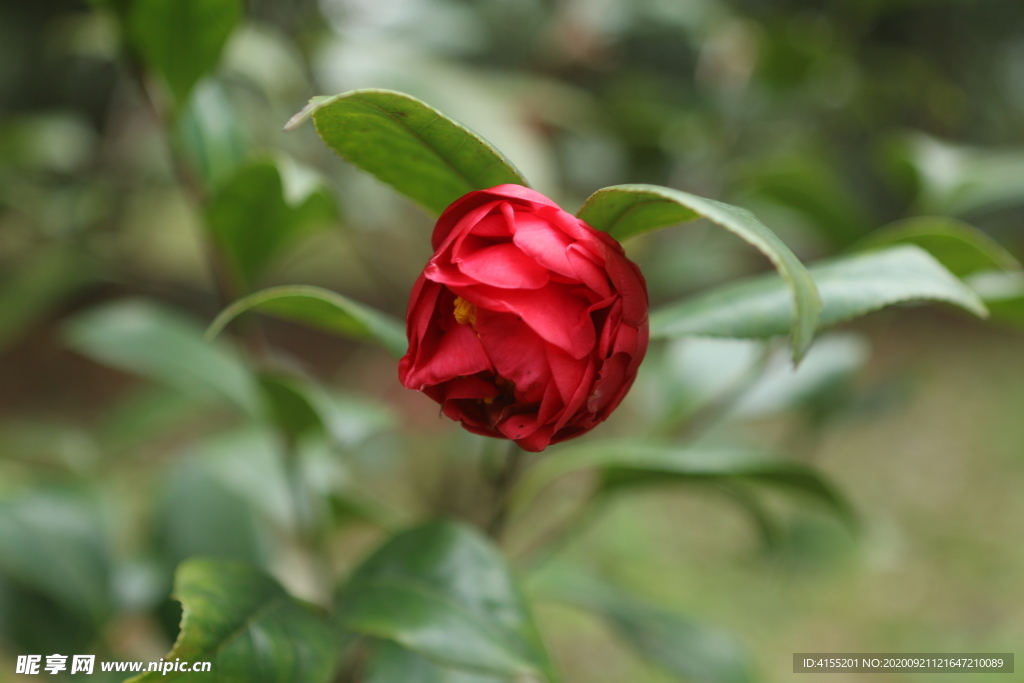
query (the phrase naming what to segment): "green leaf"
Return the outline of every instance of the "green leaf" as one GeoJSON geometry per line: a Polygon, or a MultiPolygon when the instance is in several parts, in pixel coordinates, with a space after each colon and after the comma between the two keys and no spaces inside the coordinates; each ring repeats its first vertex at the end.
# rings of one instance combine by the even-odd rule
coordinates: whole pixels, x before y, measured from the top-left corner
{"type": "Polygon", "coordinates": [[[853,527],[857,526],[856,515],[852,508],[836,489],[814,469],[804,464],[783,460],[756,450],[718,447],[685,447],[629,441],[606,440],[560,449],[557,456],[544,460],[527,474],[513,493],[513,509],[521,509],[552,481],[568,473],[584,469],[595,469],[601,476],[595,495],[605,495],[642,486],[667,485],[696,482],[712,483],[744,481],[775,486],[801,494],[822,504],[853,527]]]}
{"type": "Polygon", "coordinates": [[[357,340],[376,342],[396,357],[404,355],[407,343],[403,324],[389,316],[331,291],[313,286],[290,285],[269,288],[240,299],[222,311],[210,325],[206,334],[208,340],[216,337],[230,321],[247,311],[251,310],[302,323],[357,340]]]}
{"type": "Polygon", "coordinates": [[[179,106],[185,104],[196,82],[217,65],[223,48],[231,33],[243,16],[242,0],[135,0],[130,9],[128,21],[128,29],[133,43],[148,67],[165,81],[179,106]]]}
{"type": "Polygon", "coordinates": [[[719,628],[710,626],[688,616],[650,605],[581,572],[574,572],[571,580],[561,579],[556,598],[582,607],[604,619],[623,641],[639,654],[679,680],[707,683],[748,683],[753,680],[750,658],[734,636],[719,628]]]}
{"type": "Polygon", "coordinates": [[[67,326],[66,333],[70,346],[77,351],[101,363],[146,377],[202,398],[217,397],[227,399],[251,415],[260,415],[261,409],[257,384],[241,358],[227,346],[209,344],[203,340],[202,329],[191,320],[175,312],[141,300],[125,300],[102,306],[75,317],[67,326]]]}
{"type": "MultiPolygon", "coordinates": [[[[915,301],[938,301],[952,304],[981,317],[987,316],[985,306],[974,292],[951,274],[926,252],[912,244],[817,263],[809,269],[824,302],[819,324],[823,328],[869,313],[893,304],[915,301]]],[[[715,290],[656,310],[650,316],[651,337],[704,336],[743,338],[761,338],[785,334],[788,328],[793,304],[784,282],[776,276],[761,276],[715,290]]]]}
{"type": "Polygon", "coordinates": [[[488,676],[442,667],[390,641],[376,641],[366,664],[365,683],[464,683],[511,683],[511,679],[488,676]]]}
{"type": "Polygon", "coordinates": [[[98,424],[92,429],[105,462],[112,462],[120,456],[138,453],[139,449],[171,434],[181,434],[184,426],[205,423],[211,410],[215,410],[218,399],[203,400],[162,385],[142,387],[123,396],[107,409],[98,424]]]}
{"type": "Polygon", "coordinates": [[[968,278],[966,282],[982,299],[989,310],[993,319],[1002,322],[1018,326],[1024,326],[1024,274],[1017,272],[996,271],[979,273],[968,278]]]}
{"type": "Polygon", "coordinates": [[[175,142],[207,189],[217,188],[236,171],[243,161],[247,152],[240,117],[224,86],[214,78],[201,81],[175,124],[175,142]]]}
{"type": "Polygon", "coordinates": [[[58,492],[28,493],[0,502],[0,574],[33,588],[93,624],[99,624],[111,610],[109,549],[102,530],[102,520],[96,507],[80,497],[58,492]]]}
{"type": "Polygon", "coordinates": [[[316,228],[325,226],[337,214],[333,200],[313,176],[293,189],[285,184],[285,168],[273,160],[259,160],[242,167],[213,195],[206,209],[206,222],[211,234],[225,255],[236,277],[247,290],[282,253],[316,228]]]}
{"type": "Polygon", "coordinates": [[[331,680],[335,661],[335,636],[326,619],[311,608],[291,597],[270,577],[247,565],[204,559],[194,559],[181,564],[175,579],[174,597],[182,603],[183,613],[180,635],[172,650],[164,657],[164,661],[212,662],[211,672],[151,672],[129,679],[134,682],[161,681],[243,681],[250,683],[326,683],[331,680]]]}
{"type": "Polygon", "coordinates": [[[341,626],[351,631],[393,641],[441,665],[502,676],[542,676],[551,683],[557,679],[517,585],[498,550],[476,530],[453,522],[435,522],[395,535],[361,565],[338,595],[336,610],[341,626]]]}
{"type": "Polygon", "coordinates": [[[668,188],[650,185],[620,185],[602,189],[590,196],[577,215],[595,229],[607,232],[620,241],[632,236],[667,226],[704,218],[734,233],[761,251],[774,265],[791,291],[791,305],[784,322],[790,333],[790,341],[794,360],[798,361],[806,352],[813,338],[822,304],[813,280],[799,260],[779,238],[750,212],[741,208],[668,188]]]}
{"type": "Polygon", "coordinates": [[[370,173],[435,214],[440,214],[447,206],[466,193],[508,183],[528,185],[519,171],[497,150],[477,134],[424,103],[406,94],[386,90],[367,89],[351,91],[330,97],[316,97],[286,125],[287,131],[311,116],[318,134],[328,146],[352,164],[370,173]]]}
{"type": "Polygon", "coordinates": [[[987,148],[956,145],[919,133],[912,133],[906,137],[899,152],[917,175],[920,182],[920,193],[915,203],[926,212],[950,215],[965,215],[997,211],[1020,206],[1024,198],[1019,179],[1024,173],[1024,155],[1017,149],[1001,147],[987,148]]]}
{"type": "Polygon", "coordinates": [[[915,244],[928,252],[947,269],[959,278],[982,271],[1002,270],[1013,271],[1022,269],[1020,263],[1005,249],[985,233],[969,224],[952,218],[940,217],[916,217],[889,224],[874,232],[856,246],[860,249],[870,249],[898,244],[915,244]]]}

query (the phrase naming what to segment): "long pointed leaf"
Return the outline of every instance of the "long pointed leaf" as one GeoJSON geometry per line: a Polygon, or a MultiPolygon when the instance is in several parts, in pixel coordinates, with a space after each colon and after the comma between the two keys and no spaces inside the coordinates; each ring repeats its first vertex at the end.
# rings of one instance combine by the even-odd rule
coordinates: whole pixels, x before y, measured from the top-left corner
{"type": "Polygon", "coordinates": [[[1014,256],[984,232],[969,224],[953,218],[943,217],[914,217],[893,223],[876,230],[857,245],[859,249],[886,247],[896,244],[916,244],[927,251],[948,270],[959,278],[983,271],[1020,271],[1021,265],[1014,256]]]}
{"type": "Polygon", "coordinates": [[[571,472],[584,469],[596,470],[601,476],[596,495],[607,494],[640,486],[668,485],[691,482],[711,482],[716,483],[743,480],[776,486],[800,493],[824,505],[855,529],[857,524],[855,512],[842,495],[814,469],[806,465],[780,459],[756,450],[714,447],[685,447],[629,441],[607,440],[566,448],[560,451],[557,456],[544,461],[530,471],[514,492],[513,502],[515,509],[521,509],[552,481],[571,472]]]}
{"type": "Polygon", "coordinates": [[[183,604],[183,617],[180,635],[172,650],[164,657],[164,661],[211,662],[211,672],[152,671],[131,679],[135,683],[172,680],[187,683],[212,680],[269,683],[326,683],[331,680],[335,658],[335,635],[326,619],[290,596],[270,577],[247,565],[204,559],[192,559],[183,563],[176,573],[174,594],[183,604]]]}
{"type": "Polygon", "coordinates": [[[439,214],[451,203],[466,193],[508,183],[527,185],[526,180],[507,158],[477,134],[424,103],[406,94],[387,90],[366,89],[352,91],[329,97],[316,97],[286,125],[287,131],[311,116],[318,134],[328,146],[352,164],[370,173],[435,214],[439,214]]]}
{"type": "Polygon", "coordinates": [[[792,302],[792,313],[786,317],[785,322],[790,331],[790,340],[794,360],[798,361],[806,352],[814,336],[821,307],[821,301],[813,281],[800,261],[782,241],[750,212],[742,208],[668,188],[650,185],[620,185],[605,188],[594,193],[579,211],[578,216],[594,228],[607,232],[620,241],[632,236],[667,226],[705,218],[737,235],[761,251],[773,264],[790,290],[792,302]]]}
{"type": "Polygon", "coordinates": [[[215,338],[227,324],[244,312],[253,311],[307,324],[336,334],[363,341],[372,341],[382,346],[396,357],[404,355],[407,345],[403,324],[383,313],[331,291],[317,287],[301,285],[289,285],[269,288],[240,299],[222,311],[210,325],[206,333],[207,339],[215,338]]]}
{"type": "Polygon", "coordinates": [[[200,398],[213,397],[226,398],[250,415],[257,416],[263,412],[258,400],[258,388],[254,377],[237,351],[227,344],[204,343],[201,326],[177,312],[143,300],[132,299],[109,303],[75,316],[67,325],[66,334],[72,348],[98,362],[147,377],[200,398]]]}
{"type": "MultiPolygon", "coordinates": [[[[812,266],[810,270],[824,301],[820,322],[822,328],[869,313],[893,304],[915,301],[937,301],[949,303],[982,317],[988,315],[985,306],[976,294],[939,264],[934,258],[917,246],[903,245],[883,250],[847,257],[812,266]]],[[[761,338],[786,334],[793,305],[786,283],[774,276],[755,278],[715,290],[652,312],[650,319],[652,337],[704,336],[742,338],[761,338]]]]}
{"type": "Polygon", "coordinates": [[[541,677],[552,683],[557,679],[516,582],[497,549],[472,528],[449,522],[434,522],[396,535],[365,561],[339,593],[336,612],[341,628],[394,642],[442,666],[506,677],[524,676],[541,677]]]}

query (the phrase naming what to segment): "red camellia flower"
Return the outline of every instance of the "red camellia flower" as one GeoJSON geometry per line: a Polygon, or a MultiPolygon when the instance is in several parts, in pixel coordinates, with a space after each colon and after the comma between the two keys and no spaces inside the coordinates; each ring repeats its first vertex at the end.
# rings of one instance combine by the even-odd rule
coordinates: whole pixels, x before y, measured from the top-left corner
{"type": "Polygon", "coordinates": [[[594,229],[537,192],[518,185],[510,184],[468,193],[449,206],[437,222],[431,239],[435,252],[413,288],[407,315],[408,352],[399,363],[399,376],[405,387],[423,392],[443,406],[443,412],[473,433],[511,439],[527,451],[542,451],[547,445],[582,435],[607,418],[624,397],[633,382],[648,345],[648,299],[644,278],[613,238],[594,229]]]}

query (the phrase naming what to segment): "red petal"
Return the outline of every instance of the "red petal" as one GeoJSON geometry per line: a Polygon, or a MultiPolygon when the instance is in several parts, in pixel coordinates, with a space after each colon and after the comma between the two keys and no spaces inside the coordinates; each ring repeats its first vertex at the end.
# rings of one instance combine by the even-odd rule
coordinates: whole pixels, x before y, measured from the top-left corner
{"type": "Polygon", "coordinates": [[[476,280],[462,273],[457,266],[437,263],[431,261],[425,268],[422,275],[431,281],[451,287],[461,287],[470,286],[477,284],[476,280]]]}
{"type": "Polygon", "coordinates": [[[502,202],[481,192],[473,192],[464,196],[448,207],[438,220],[432,234],[432,245],[435,253],[441,252],[449,246],[451,242],[459,236],[468,232],[502,202]]]}
{"type": "MultiPolygon", "coordinates": [[[[499,213],[495,213],[486,216],[474,225],[471,230],[472,234],[482,237],[494,238],[497,237],[504,237],[509,238],[513,235],[505,215],[499,213]]],[[[503,202],[502,207],[508,204],[503,202]]]]}
{"type": "Polygon", "coordinates": [[[577,279],[603,298],[610,296],[612,292],[608,276],[604,269],[596,264],[579,244],[574,244],[567,248],[566,255],[568,260],[572,266],[577,279]]]}
{"type": "Polygon", "coordinates": [[[597,347],[597,354],[599,358],[604,359],[610,357],[614,350],[614,344],[616,336],[621,325],[621,316],[622,304],[620,295],[616,297],[605,317],[597,347]]]}
{"type": "Polygon", "coordinates": [[[427,332],[430,322],[430,318],[434,311],[438,297],[442,289],[439,285],[428,280],[422,273],[414,284],[407,313],[407,333],[411,341],[417,339],[421,339],[427,332]]]}
{"type": "Polygon", "coordinates": [[[525,438],[516,440],[516,444],[525,451],[532,452],[542,452],[551,442],[554,429],[552,425],[546,425],[541,427],[525,438]]]}
{"type": "Polygon", "coordinates": [[[545,287],[534,290],[500,289],[484,285],[467,288],[452,288],[458,295],[482,308],[498,312],[512,313],[518,316],[544,340],[562,348],[576,358],[583,358],[595,347],[596,335],[592,321],[587,311],[588,302],[570,294],[565,285],[550,283],[545,287]]]}
{"type": "Polygon", "coordinates": [[[565,404],[564,403],[558,387],[554,382],[550,382],[547,387],[538,410],[538,422],[545,424],[553,421],[556,415],[561,411],[565,404]]]}
{"type": "Polygon", "coordinates": [[[564,276],[576,278],[576,270],[565,251],[573,242],[567,235],[551,226],[549,222],[534,214],[524,211],[517,211],[514,216],[515,221],[513,239],[516,246],[547,269],[564,276]]]}
{"type": "Polygon", "coordinates": [[[577,418],[576,412],[580,411],[590,394],[596,372],[595,367],[593,362],[589,362],[585,369],[584,375],[579,384],[577,390],[568,404],[555,426],[555,434],[559,431],[567,424],[571,421],[575,422],[577,418]]]}
{"type": "Polygon", "coordinates": [[[411,375],[403,382],[408,388],[420,390],[423,386],[437,384],[451,380],[461,375],[470,375],[486,371],[493,371],[491,364],[476,334],[469,325],[455,325],[442,336],[433,352],[418,360],[411,375]]]}
{"type": "Polygon", "coordinates": [[[523,413],[524,414],[513,415],[501,421],[497,427],[506,437],[514,441],[526,450],[537,452],[544,449],[548,444],[553,428],[549,425],[542,425],[535,414],[523,413]]]}
{"type": "Polygon", "coordinates": [[[607,262],[608,273],[617,290],[622,294],[623,308],[623,321],[638,327],[646,322],[649,306],[646,285],[645,281],[637,266],[623,256],[616,254],[609,254],[607,262]]]}
{"type": "MultiPolygon", "coordinates": [[[[489,189],[467,193],[449,205],[438,219],[432,237],[432,244],[435,251],[446,241],[456,225],[464,217],[486,204],[506,199],[538,209],[542,207],[551,207],[558,208],[554,202],[540,193],[520,185],[512,184],[504,184],[489,189]]],[[[488,212],[485,211],[471,221],[475,223],[488,212]]]]}
{"type": "Polygon", "coordinates": [[[487,247],[476,251],[463,259],[456,259],[461,272],[480,283],[502,288],[514,289],[537,289],[547,284],[549,280],[548,271],[524,253],[513,244],[506,243],[487,247]]]}
{"type": "Polygon", "coordinates": [[[586,244],[592,243],[599,238],[600,233],[573,215],[560,209],[553,211],[545,209],[538,212],[559,230],[570,237],[574,241],[586,244]]]}
{"type": "Polygon", "coordinates": [[[485,308],[479,308],[477,315],[477,328],[484,351],[490,359],[498,375],[513,382],[516,388],[517,401],[532,402],[541,400],[546,386],[551,380],[546,349],[548,345],[524,322],[511,314],[494,312],[485,308]]]}
{"type": "Polygon", "coordinates": [[[546,345],[547,361],[552,378],[558,390],[563,405],[568,405],[577,391],[585,373],[587,362],[573,358],[563,350],[553,345],[546,345]]]}
{"type": "Polygon", "coordinates": [[[558,209],[558,205],[550,199],[542,194],[536,191],[524,186],[516,184],[502,184],[480,192],[498,197],[517,200],[521,203],[526,202],[534,204],[538,206],[546,206],[558,209]]]}
{"type": "Polygon", "coordinates": [[[593,413],[600,413],[618,394],[624,383],[626,368],[629,362],[629,355],[622,353],[616,353],[602,365],[599,378],[594,387],[593,391],[587,401],[587,409],[593,413]]]}

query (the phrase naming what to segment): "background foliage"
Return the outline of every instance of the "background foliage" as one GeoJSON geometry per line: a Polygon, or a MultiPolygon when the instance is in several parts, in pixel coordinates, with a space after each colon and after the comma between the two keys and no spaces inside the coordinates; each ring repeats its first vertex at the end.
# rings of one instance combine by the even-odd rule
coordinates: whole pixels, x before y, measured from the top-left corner
{"type": "Polygon", "coordinates": [[[1014,257],[1024,256],[1024,7],[1017,3],[664,0],[290,0],[57,0],[0,5],[0,681],[10,677],[18,653],[97,653],[101,659],[158,659],[172,648],[182,614],[170,591],[209,619],[177,644],[180,652],[224,651],[284,679],[322,680],[336,664],[319,649],[273,648],[265,661],[215,623],[217,614],[259,614],[265,634],[304,633],[304,643],[354,643],[350,662],[367,680],[480,681],[556,669],[569,681],[787,680],[793,651],[1010,651],[1024,637],[1020,419],[1024,285],[1014,257]],[[539,462],[511,495],[512,518],[501,540],[513,570],[469,527],[421,521],[451,515],[484,526],[492,519],[499,454],[437,419],[435,406],[397,385],[392,357],[352,338],[401,348],[384,314],[401,318],[410,285],[429,254],[430,215],[333,155],[309,125],[281,131],[309,97],[367,87],[406,91],[469,126],[499,148],[534,186],[573,211],[603,185],[658,184],[750,208],[811,266],[831,325],[899,301],[935,300],[979,311],[978,292],[993,315],[989,324],[949,308],[885,310],[821,335],[795,375],[780,344],[761,338],[787,332],[789,297],[777,278],[732,283],[769,267],[755,250],[709,222],[639,235],[627,247],[648,278],[659,338],[628,401],[596,438],[539,462]],[[247,303],[270,316],[244,316],[212,344],[202,334],[224,305],[267,286],[290,296],[247,303]],[[439,604],[452,606],[450,643],[430,637],[439,604]],[[345,623],[330,623],[321,608],[334,603],[345,623]],[[348,590],[330,586],[357,567],[348,590]],[[397,601],[400,619],[380,618],[397,601]]]}

